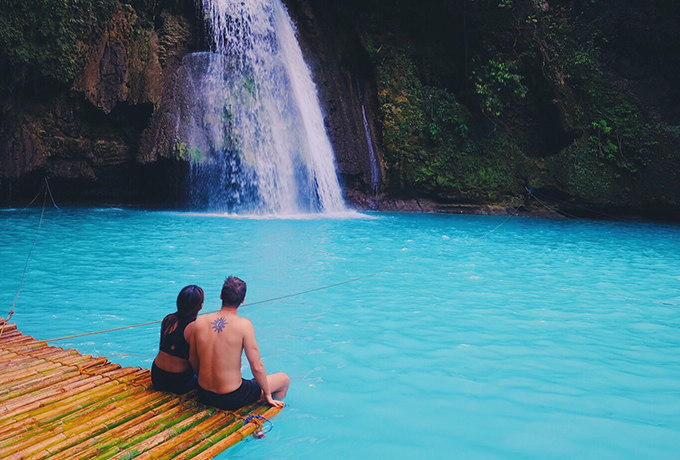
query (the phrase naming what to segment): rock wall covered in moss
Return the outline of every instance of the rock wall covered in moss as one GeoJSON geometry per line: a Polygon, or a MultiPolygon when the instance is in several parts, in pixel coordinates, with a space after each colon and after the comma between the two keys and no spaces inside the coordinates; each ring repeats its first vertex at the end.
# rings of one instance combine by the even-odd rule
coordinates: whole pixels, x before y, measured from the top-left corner
{"type": "MultiPolygon", "coordinates": [[[[611,0],[574,1],[512,0],[462,0],[445,2],[433,0],[348,0],[341,3],[326,0],[289,0],[291,9],[324,24],[324,31],[332,36],[338,58],[359,79],[369,79],[370,99],[384,175],[383,198],[428,198],[439,203],[512,204],[530,188],[560,200],[624,213],[677,214],[680,203],[680,188],[676,186],[680,169],[678,112],[680,93],[672,81],[680,68],[679,28],[680,6],[671,1],[611,0]]],[[[312,48],[310,60],[322,51],[312,48]]]]}
{"type": "Polygon", "coordinates": [[[125,203],[165,201],[176,196],[181,173],[173,162],[158,161],[151,165],[139,160],[144,134],[170,88],[182,56],[196,48],[198,42],[194,7],[192,0],[162,1],[142,0],[123,2],[112,0],[87,0],[75,2],[54,2],[46,0],[24,0],[20,2],[6,1],[1,3],[0,61],[4,67],[0,80],[0,202],[13,202],[34,194],[45,176],[50,178],[56,193],[63,198],[87,203],[100,201],[125,203]]]}
{"type": "MultiPolygon", "coordinates": [[[[347,197],[359,206],[392,209],[398,200],[425,201],[443,206],[453,204],[510,206],[523,199],[527,187],[564,202],[620,213],[680,216],[680,154],[680,88],[674,81],[680,69],[680,5],[668,0],[284,0],[297,26],[304,54],[313,71],[347,197]],[[375,194],[364,115],[379,166],[380,190],[375,194]]],[[[88,0],[56,3],[45,0],[5,1],[0,2],[0,187],[3,203],[30,195],[45,174],[53,179],[61,195],[91,201],[181,203],[185,164],[177,153],[168,117],[177,103],[175,83],[184,54],[201,49],[201,33],[193,0],[88,0]]]]}

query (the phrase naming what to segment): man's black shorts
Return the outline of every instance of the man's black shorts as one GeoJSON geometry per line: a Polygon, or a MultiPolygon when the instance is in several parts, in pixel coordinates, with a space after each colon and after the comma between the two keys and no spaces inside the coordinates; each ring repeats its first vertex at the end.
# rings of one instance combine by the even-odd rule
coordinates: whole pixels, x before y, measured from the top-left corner
{"type": "Polygon", "coordinates": [[[225,410],[235,410],[252,403],[256,402],[261,396],[261,388],[255,379],[249,380],[242,379],[242,383],[240,387],[232,392],[227,394],[220,394],[205,390],[199,386],[198,393],[198,399],[201,403],[219,408],[225,410]]]}

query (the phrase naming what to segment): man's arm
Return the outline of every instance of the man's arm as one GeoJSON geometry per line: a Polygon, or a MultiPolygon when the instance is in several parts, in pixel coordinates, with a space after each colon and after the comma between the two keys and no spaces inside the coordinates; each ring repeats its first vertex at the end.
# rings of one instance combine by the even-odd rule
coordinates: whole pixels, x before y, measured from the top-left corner
{"type": "Polygon", "coordinates": [[[193,326],[190,331],[190,338],[189,342],[190,346],[190,355],[189,360],[195,374],[198,375],[199,373],[200,362],[199,357],[197,352],[196,341],[197,343],[196,336],[196,328],[195,322],[189,325],[193,326]]]}
{"type": "Polygon", "coordinates": [[[254,329],[251,322],[247,321],[245,326],[244,339],[244,350],[252,371],[253,375],[263,392],[264,397],[268,403],[277,407],[283,407],[284,403],[273,399],[269,385],[265,368],[260,356],[258,345],[256,341],[254,329]]]}

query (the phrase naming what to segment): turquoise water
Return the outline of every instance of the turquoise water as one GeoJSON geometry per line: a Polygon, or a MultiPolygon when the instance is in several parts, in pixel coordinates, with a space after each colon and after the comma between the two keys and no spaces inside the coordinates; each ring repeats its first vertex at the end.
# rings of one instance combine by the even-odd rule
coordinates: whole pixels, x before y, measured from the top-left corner
{"type": "MultiPolygon", "coordinates": [[[[268,372],[285,371],[293,378],[286,409],[273,420],[274,429],[264,440],[241,443],[224,458],[316,459],[375,458],[546,459],[675,459],[680,445],[680,226],[664,225],[509,218],[487,216],[371,214],[364,218],[291,220],[256,220],[175,213],[104,209],[47,210],[14,317],[22,331],[43,339],[155,320],[174,310],[174,301],[181,286],[194,283],[206,289],[205,311],[219,308],[219,289],[226,274],[237,274],[249,283],[247,304],[336,283],[394,267],[392,271],[325,290],[243,308],[241,313],[253,321],[268,372]]],[[[12,304],[39,220],[39,211],[0,211],[0,258],[3,262],[0,293],[3,316],[12,304]]],[[[149,366],[157,349],[158,325],[55,343],[110,358],[124,365],[149,366]]]]}

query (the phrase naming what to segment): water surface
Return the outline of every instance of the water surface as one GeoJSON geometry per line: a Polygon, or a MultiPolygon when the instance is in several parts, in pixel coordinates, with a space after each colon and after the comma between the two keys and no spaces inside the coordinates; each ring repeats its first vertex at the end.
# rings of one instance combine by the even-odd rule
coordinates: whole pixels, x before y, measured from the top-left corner
{"type": "MultiPolygon", "coordinates": [[[[286,409],[274,419],[274,429],[264,440],[241,443],[224,458],[313,459],[375,458],[574,459],[676,459],[680,437],[680,227],[667,225],[512,218],[492,232],[506,217],[442,215],[373,214],[364,217],[325,219],[247,219],[184,213],[99,209],[47,210],[13,317],[23,332],[44,339],[156,320],[173,311],[177,293],[185,284],[199,284],[206,290],[206,310],[219,309],[219,290],[224,277],[232,273],[248,281],[247,304],[308,290],[394,268],[369,278],[315,292],[243,308],[241,313],[253,321],[268,372],[286,371],[293,378],[286,409]]],[[[40,211],[0,211],[1,306],[10,310],[38,224],[40,211]]],[[[128,365],[149,366],[158,347],[158,325],[57,342],[128,365]]]]}

